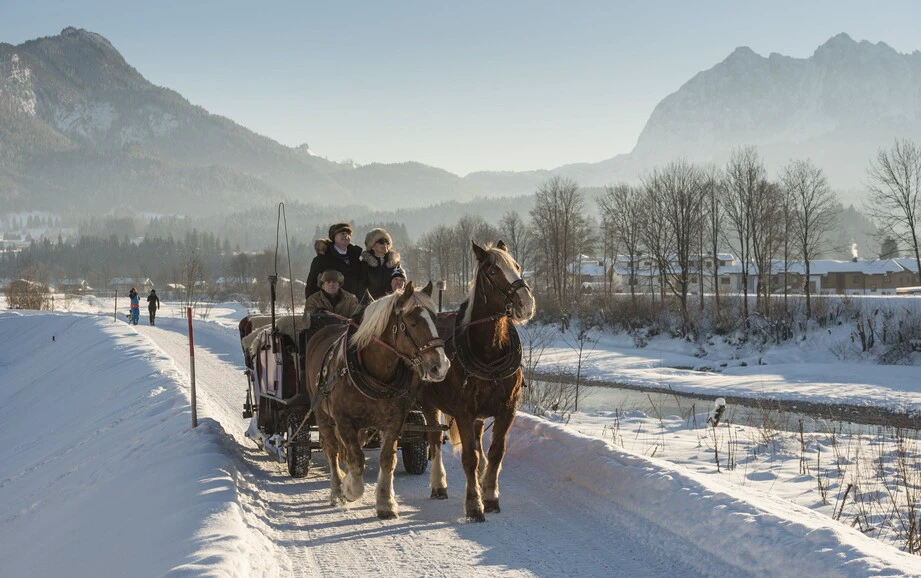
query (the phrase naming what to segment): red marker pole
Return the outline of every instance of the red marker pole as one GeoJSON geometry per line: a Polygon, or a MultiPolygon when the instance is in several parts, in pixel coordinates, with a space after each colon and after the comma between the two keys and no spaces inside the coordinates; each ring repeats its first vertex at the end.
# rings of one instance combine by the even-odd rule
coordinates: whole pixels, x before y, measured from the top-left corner
{"type": "Polygon", "coordinates": [[[195,375],[194,341],[192,319],[192,307],[187,307],[188,328],[189,334],[190,356],[191,391],[192,425],[193,428],[197,427],[197,413],[196,398],[195,375]]]}

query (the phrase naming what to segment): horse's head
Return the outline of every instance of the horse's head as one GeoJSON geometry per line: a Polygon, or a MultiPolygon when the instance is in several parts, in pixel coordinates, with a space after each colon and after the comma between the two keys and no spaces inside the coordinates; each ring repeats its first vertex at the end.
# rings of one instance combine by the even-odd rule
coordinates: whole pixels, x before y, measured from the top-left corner
{"type": "Polygon", "coordinates": [[[473,240],[472,247],[478,262],[476,285],[483,287],[482,294],[488,305],[498,311],[504,311],[513,322],[522,322],[530,319],[535,315],[536,303],[530,288],[521,276],[521,267],[510,254],[504,242],[500,240],[495,247],[481,247],[473,240]]]}
{"type": "Polygon", "coordinates": [[[369,304],[365,310],[361,325],[352,338],[352,343],[360,349],[367,345],[377,337],[396,352],[419,373],[421,379],[431,382],[441,382],[445,377],[450,367],[450,363],[445,353],[443,340],[439,337],[435,325],[435,305],[431,298],[432,288],[431,281],[422,291],[416,291],[411,281],[406,287],[369,304]]]}

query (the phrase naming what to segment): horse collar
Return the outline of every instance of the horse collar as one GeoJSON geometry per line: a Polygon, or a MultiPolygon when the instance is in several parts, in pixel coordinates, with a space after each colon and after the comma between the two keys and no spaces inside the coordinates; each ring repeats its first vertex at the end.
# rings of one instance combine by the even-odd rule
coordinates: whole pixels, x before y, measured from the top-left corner
{"type": "Polygon", "coordinates": [[[343,342],[341,355],[345,365],[347,377],[360,393],[371,399],[379,400],[396,398],[407,395],[410,389],[414,378],[411,370],[403,363],[397,363],[397,373],[392,383],[385,382],[376,378],[368,373],[364,366],[356,348],[348,346],[348,339],[344,339],[343,342]]]}
{"type": "MultiPolygon", "coordinates": [[[[475,321],[465,326],[462,322],[465,308],[471,305],[465,301],[461,306],[455,325],[454,333],[451,338],[454,343],[454,356],[460,363],[466,373],[480,379],[489,380],[500,380],[512,376],[520,369],[522,360],[522,350],[520,338],[514,325],[510,324],[508,331],[510,346],[507,354],[494,362],[488,363],[480,360],[473,351],[468,340],[470,335],[467,330],[471,324],[488,321],[490,318],[475,321]]],[[[500,315],[493,320],[500,319],[504,315],[500,315]]]]}

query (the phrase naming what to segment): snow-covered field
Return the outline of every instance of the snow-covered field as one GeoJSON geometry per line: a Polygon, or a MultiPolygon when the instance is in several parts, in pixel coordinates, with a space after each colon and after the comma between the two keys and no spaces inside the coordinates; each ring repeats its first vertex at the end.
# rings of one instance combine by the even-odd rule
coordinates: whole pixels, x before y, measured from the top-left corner
{"type": "MultiPolygon", "coordinates": [[[[164,575],[293,576],[299,575],[424,576],[512,575],[521,576],[822,576],[921,575],[921,561],[811,508],[816,505],[742,482],[740,470],[717,472],[705,430],[678,426],[687,419],[602,412],[574,416],[568,426],[521,413],[513,428],[502,478],[503,510],[480,525],[462,521],[462,482],[458,458],[446,455],[451,500],[430,501],[427,476],[398,475],[395,484],[402,517],[395,521],[378,521],[370,496],[346,508],[330,506],[323,460],[305,480],[294,480],[242,435],[247,422],[240,416],[245,384],[235,324],[243,312],[235,306],[214,308],[207,321],[196,319],[196,359],[200,426],[190,428],[185,322],[168,303],[156,328],[113,320],[111,301],[73,304],[71,313],[0,312],[0,401],[5,411],[0,427],[0,554],[3,576],[141,576],[164,575]],[[653,452],[635,442],[644,436],[663,447],[653,452]],[[673,446],[676,463],[660,459],[673,446]]],[[[598,375],[621,380],[621,363],[637,378],[662,383],[669,375],[706,389],[707,378],[723,379],[725,388],[742,388],[756,381],[783,391],[785,371],[767,379],[764,366],[750,364],[737,374],[701,375],[685,370],[664,371],[660,358],[619,350],[617,343],[600,343],[589,359],[598,375]]],[[[863,378],[842,370],[842,382],[880,393],[867,403],[912,395],[910,373],[900,377],[874,365],[863,378]]],[[[784,485],[800,461],[777,458],[773,486],[784,485]]],[[[551,363],[567,363],[565,344],[548,354],[551,363]]],[[[731,445],[730,427],[711,443],[731,445]]],[[[370,451],[369,487],[375,476],[374,451],[370,451]]],[[[801,384],[791,378],[785,390],[797,392],[801,384]]],[[[819,384],[807,394],[822,399],[819,384]]]]}
{"type": "MultiPolygon", "coordinates": [[[[913,365],[881,365],[869,355],[861,355],[851,336],[854,327],[844,324],[812,333],[807,340],[795,340],[760,350],[754,345],[733,346],[716,337],[701,345],[660,335],[650,339],[646,347],[638,348],[627,334],[612,335],[593,332],[584,349],[581,374],[588,378],[639,386],[710,395],[750,397],[881,406],[900,411],[921,411],[921,353],[915,352],[908,356],[913,365]]],[[[576,340],[570,335],[552,331],[553,338],[539,360],[543,371],[564,370],[574,374],[577,363],[576,340]]],[[[921,316],[921,298],[906,298],[915,300],[914,308],[921,316]]]]}

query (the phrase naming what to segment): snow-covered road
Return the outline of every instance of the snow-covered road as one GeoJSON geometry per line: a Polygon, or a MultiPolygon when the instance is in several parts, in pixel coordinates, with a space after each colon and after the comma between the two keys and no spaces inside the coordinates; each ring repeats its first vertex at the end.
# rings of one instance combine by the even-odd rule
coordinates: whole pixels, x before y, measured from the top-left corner
{"type": "MultiPolygon", "coordinates": [[[[325,466],[320,455],[309,477],[297,481],[242,434],[248,422],[241,415],[245,387],[238,336],[229,323],[196,321],[196,365],[200,427],[189,428],[188,351],[185,320],[162,315],[158,326],[129,326],[100,315],[0,312],[0,480],[0,557],[3,576],[195,575],[222,576],[811,576],[921,576],[919,560],[819,514],[748,487],[733,486],[659,459],[646,457],[527,414],[520,414],[511,432],[502,480],[502,513],[489,515],[483,525],[462,520],[462,477],[458,458],[446,453],[450,500],[430,500],[427,477],[398,472],[395,485],[402,517],[386,522],[375,518],[371,492],[349,507],[330,506],[325,466]]],[[[369,449],[368,490],[376,475],[376,455],[369,449]]]]}
{"type": "MultiPolygon", "coordinates": [[[[214,418],[239,444],[243,462],[239,487],[248,524],[278,546],[279,555],[292,575],[394,576],[493,576],[499,573],[515,576],[641,576],[699,575],[694,566],[677,556],[676,538],[663,536],[633,514],[598,503],[597,498],[535,463],[514,459],[514,447],[502,473],[503,513],[491,515],[487,524],[467,524],[462,518],[463,475],[457,457],[445,456],[451,498],[446,501],[429,499],[428,476],[407,475],[398,464],[395,486],[402,513],[397,521],[380,521],[374,516],[373,487],[377,469],[376,452],[370,449],[366,494],[360,502],[345,508],[330,505],[325,459],[315,453],[317,465],[305,480],[291,480],[284,465],[275,463],[242,434],[248,422],[240,416],[245,390],[239,339],[223,325],[197,321],[195,365],[200,417],[214,418]]],[[[142,333],[187,372],[188,349],[187,330],[183,320],[163,319],[158,327],[139,327],[142,333]]]]}

